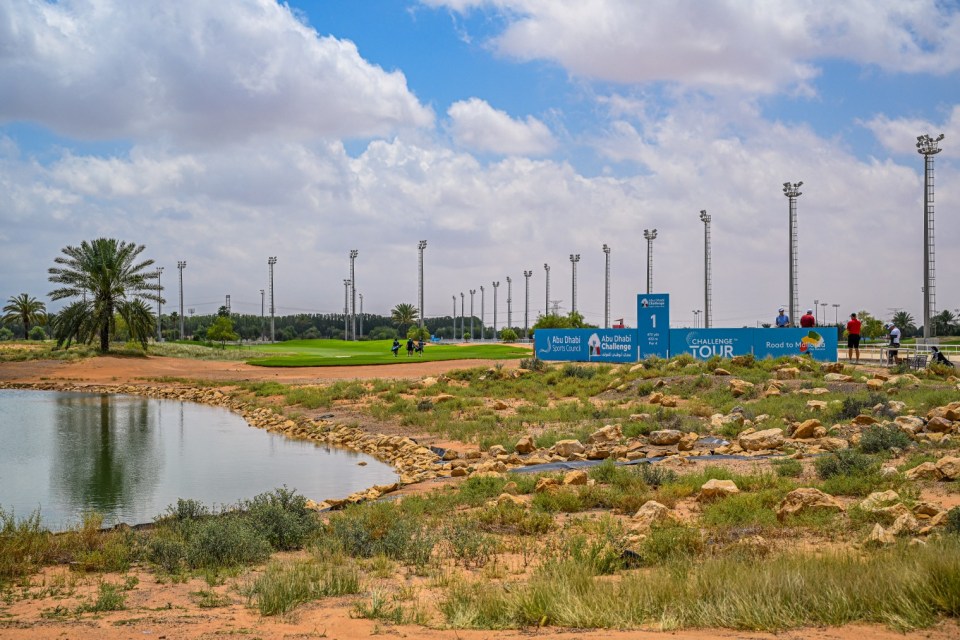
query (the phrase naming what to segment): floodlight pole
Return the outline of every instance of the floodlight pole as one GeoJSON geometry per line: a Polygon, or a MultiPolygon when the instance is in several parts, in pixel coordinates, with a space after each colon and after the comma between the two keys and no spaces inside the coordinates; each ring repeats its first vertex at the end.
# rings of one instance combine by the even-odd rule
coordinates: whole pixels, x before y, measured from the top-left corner
{"type": "Polygon", "coordinates": [[[471,289],[469,290],[471,301],[471,307],[470,305],[471,313],[471,323],[470,340],[473,341],[475,336],[474,331],[474,296],[476,292],[476,289],[471,289]]]}
{"type": "Polygon", "coordinates": [[[835,324],[839,325],[838,314],[838,309],[841,305],[837,303],[833,303],[832,305],[835,309],[835,324]]]}
{"type": "Polygon", "coordinates": [[[712,310],[712,275],[711,234],[710,225],[712,218],[705,210],[700,210],[700,219],[704,224],[704,309],[703,328],[710,328],[711,324],[712,310]]]}
{"type": "Polygon", "coordinates": [[[580,254],[570,254],[569,258],[571,262],[572,270],[572,305],[571,312],[574,313],[577,311],[576,301],[577,303],[577,282],[576,269],[577,265],[580,260],[580,254]]]}
{"type": "Polygon", "coordinates": [[[480,328],[481,340],[485,340],[485,287],[481,285],[479,288],[481,295],[481,312],[479,320],[480,322],[480,328]]]}
{"type": "Polygon", "coordinates": [[[455,293],[452,297],[453,301],[453,311],[452,315],[453,325],[452,339],[456,340],[456,296],[455,293]]]}
{"type": "Polygon", "coordinates": [[[275,343],[275,311],[274,266],[277,261],[277,257],[268,257],[269,273],[269,285],[271,305],[270,304],[271,318],[270,332],[271,338],[271,343],[275,343]]]}
{"type": "Polygon", "coordinates": [[[507,276],[506,280],[508,288],[507,291],[507,323],[506,328],[512,328],[512,281],[511,277],[507,276]]]}
{"type": "Polygon", "coordinates": [[[607,244],[603,244],[602,249],[605,255],[605,295],[604,318],[604,328],[610,328],[610,257],[611,249],[607,244]]]}
{"type": "Polygon", "coordinates": [[[549,315],[550,311],[549,309],[550,295],[550,267],[548,263],[544,263],[544,267],[546,274],[546,288],[545,305],[544,316],[549,315]]]}
{"type": "Polygon", "coordinates": [[[783,193],[789,200],[789,317],[791,323],[797,326],[797,320],[796,315],[798,307],[798,261],[797,250],[798,246],[797,227],[797,209],[796,200],[803,193],[798,190],[803,185],[803,181],[797,183],[783,182],[783,193]]]}
{"type": "Polygon", "coordinates": [[[497,281],[492,282],[494,296],[493,297],[493,322],[494,340],[497,341],[497,290],[501,282],[497,281]]]}
{"type": "Polygon", "coordinates": [[[261,302],[261,342],[265,342],[265,290],[260,288],[261,302]]]}
{"type": "Polygon", "coordinates": [[[178,261],[177,265],[179,272],[179,296],[180,308],[179,312],[180,316],[180,341],[184,340],[184,314],[183,291],[183,270],[186,266],[186,261],[178,261]]]}
{"type": "Polygon", "coordinates": [[[349,326],[350,317],[349,310],[349,300],[351,281],[350,279],[344,279],[343,282],[345,287],[344,310],[344,331],[345,329],[344,338],[345,341],[350,339],[349,326]]]}
{"type": "Polygon", "coordinates": [[[524,338],[529,339],[529,280],[532,275],[532,270],[524,270],[523,274],[525,278],[525,301],[524,324],[524,338]]]}
{"type": "Polygon", "coordinates": [[[924,246],[924,306],[923,331],[925,340],[934,335],[932,324],[933,319],[936,314],[935,283],[935,248],[934,225],[934,155],[940,152],[939,143],[945,136],[941,133],[935,139],[925,134],[917,137],[916,147],[918,152],[924,156],[925,163],[924,180],[924,232],[923,236],[924,246]]]}
{"type": "Polygon", "coordinates": [[[813,303],[814,303],[813,309],[815,314],[815,322],[819,321],[818,320],[817,315],[818,310],[817,308],[820,302],[819,299],[814,299],[813,303]]]}
{"type": "Polygon", "coordinates": [[[826,324],[826,308],[830,304],[826,302],[822,302],[821,305],[822,310],[820,324],[826,324]]]}
{"type": "Polygon", "coordinates": [[[350,327],[352,340],[356,341],[357,337],[356,312],[356,298],[355,275],[355,261],[358,255],[358,250],[354,249],[349,251],[350,265],[350,286],[351,290],[350,301],[350,327]]]}
{"type": "Polygon", "coordinates": [[[646,292],[648,295],[652,292],[653,258],[652,247],[653,241],[657,236],[657,229],[644,229],[643,235],[647,242],[647,275],[646,292]]]}
{"type": "Polygon", "coordinates": [[[232,317],[231,304],[231,295],[226,293],[225,298],[225,306],[227,313],[227,317],[232,317]]]}
{"type": "Polygon", "coordinates": [[[424,325],[424,251],[427,245],[427,240],[421,240],[418,242],[419,260],[419,320],[420,328],[422,329],[424,325]]]}
{"type": "Polygon", "coordinates": [[[357,293],[360,301],[359,326],[359,337],[363,337],[363,299],[364,297],[362,293],[357,293]]]}
{"type": "Polygon", "coordinates": [[[460,292],[461,302],[461,331],[459,336],[461,340],[465,332],[465,296],[464,292],[460,292]]]}
{"type": "Polygon", "coordinates": [[[162,341],[162,331],[161,318],[162,314],[161,309],[162,294],[161,279],[161,275],[164,269],[162,266],[158,266],[156,273],[158,281],[157,315],[157,341],[158,343],[162,341]]]}

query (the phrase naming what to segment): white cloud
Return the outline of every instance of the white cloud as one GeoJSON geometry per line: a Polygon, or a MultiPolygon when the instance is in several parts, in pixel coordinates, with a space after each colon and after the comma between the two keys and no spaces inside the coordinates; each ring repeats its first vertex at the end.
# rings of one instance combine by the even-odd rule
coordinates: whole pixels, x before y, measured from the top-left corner
{"type": "Polygon", "coordinates": [[[56,4],[38,0],[0,4],[0,121],[31,121],[76,138],[171,138],[180,143],[230,142],[264,134],[301,138],[327,136],[358,137],[386,134],[403,128],[432,126],[433,115],[409,90],[402,72],[386,72],[361,58],[353,42],[320,36],[295,18],[288,8],[271,0],[238,0],[227,5],[211,0],[172,0],[160,3],[113,0],[65,0],[56,4]]]}
{"type": "Polygon", "coordinates": [[[943,75],[960,69],[960,13],[955,8],[929,0],[861,0],[827,5],[803,0],[786,0],[779,2],[731,0],[708,2],[697,0],[667,0],[639,2],[632,0],[423,0],[428,4],[462,12],[486,8],[498,12],[507,25],[491,42],[500,53],[523,61],[552,60],[577,76],[622,83],[662,81],[712,88],[729,88],[765,93],[791,86],[802,90],[819,73],[815,61],[833,58],[849,60],[896,72],[924,72],[943,75]]]}
{"type": "Polygon", "coordinates": [[[960,105],[956,105],[951,111],[944,122],[937,124],[915,118],[890,118],[881,114],[861,124],[871,131],[881,144],[889,150],[896,153],[907,154],[916,152],[916,136],[925,134],[935,138],[942,132],[946,137],[941,146],[941,153],[936,157],[956,158],[960,157],[960,105]]]}
{"type": "Polygon", "coordinates": [[[447,113],[450,118],[450,131],[457,144],[468,149],[506,155],[544,155],[549,153],[557,146],[547,125],[530,115],[524,120],[513,119],[506,112],[495,109],[482,99],[474,98],[464,101],[459,101],[452,104],[447,113]]]}

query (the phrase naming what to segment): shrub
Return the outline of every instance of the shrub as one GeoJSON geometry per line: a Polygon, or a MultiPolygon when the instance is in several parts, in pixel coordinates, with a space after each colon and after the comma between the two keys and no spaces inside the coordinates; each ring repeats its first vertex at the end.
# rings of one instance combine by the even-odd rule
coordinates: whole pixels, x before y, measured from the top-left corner
{"type": "Polygon", "coordinates": [[[406,513],[396,504],[383,502],[351,507],[330,520],[330,532],[347,554],[357,557],[371,557],[383,555],[389,558],[408,561],[420,565],[426,563],[435,544],[435,538],[423,529],[420,523],[412,516],[406,513]]]}
{"type": "Polygon", "coordinates": [[[837,476],[866,475],[874,471],[877,466],[877,461],[872,457],[852,449],[847,449],[816,459],[814,464],[818,477],[825,480],[837,476]]]}
{"type": "Polygon", "coordinates": [[[249,564],[261,561],[269,557],[272,549],[265,537],[257,531],[244,519],[230,515],[197,522],[192,528],[188,544],[187,561],[192,568],[217,568],[249,564]]]}
{"type": "Polygon", "coordinates": [[[266,616],[287,613],[299,604],[323,597],[355,594],[360,592],[360,580],[358,570],[352,565],[343,566],[306,561],[308,562],[274,562],[268,565],[264,573],[257,578],[250,588],[248,594],[251,600],[255,598],[260,614],[266,616]]]}
{"type": "Polygon", "coordinates": [[[780,460],[773,460],[771,463],[776,473],[780,477],[798,477],[802,475],[803,467],[799,461],[794,459],[784,459],[780,460]]]}
{"type": "Polygon", "coordinates": [[[14,339],[14,334],[9,328],[5,327],[0,327],[0,341],[8,341],[14,339]]]}
{"type": "Polygon", "coordinates": [[[591,379],[598,373],[596,368],[568,363],[562,367],[561,372],[563,376],[582,379],[591,379]]]}
{"type": "Polygon", "coordinates": [[[301,548],[308,537],[319,529],[319,522],[314,513],[306,508],[306,498],[284,487],[261,494],[246,502],[243,506],[253,527],[277,550],[289,550],[301,548]]]}
{"type": "Polygon", "coordinates": [[[39,341],[47,339],[47,335],[43,328],[39,326],[35,326],[30,329],[29,335],[29,339],[39,341]]]}
{"type": "Polygon", "coordinates": [[[653,526],[649,535],[642,543],[639,556],[642,563],[648,565],[658,565],[692,558],[699,555],[704,550],[704,544],[699,530],[682,525],[653,526]]]}
{"type": "Polygon", "coordinates": [[[546,363],[538,358],[534,357],[535,358],[523,359],[520,360],[519,367],[522,369],[540,372],[546,371],[548,367],[546,363]]]}
{"type": "Polygon", "coordinates": [[[871,413],[874,406],[878,404],[885,404],[887,399],[883,394],[875,393],[871,393],[867,395],[850,395],[844,398],[840,407],[833,411],[832,416],[835,420],[850,420],[863,413],[871,413]]]}
{"type": "Polygon", "coordinates": [[[945,530],[947,533],[960,534],[960,507],[953,507],[948,511],[946,519],[945,530]]]}
{"type": "Polygon", "coordinates": [[[859,448],[862,452],[869,454],[887,452],[894,448],[903,450],[909,447],[912,442],[908,435],[895,425],[873,425],[862,432],[859,448]]]}

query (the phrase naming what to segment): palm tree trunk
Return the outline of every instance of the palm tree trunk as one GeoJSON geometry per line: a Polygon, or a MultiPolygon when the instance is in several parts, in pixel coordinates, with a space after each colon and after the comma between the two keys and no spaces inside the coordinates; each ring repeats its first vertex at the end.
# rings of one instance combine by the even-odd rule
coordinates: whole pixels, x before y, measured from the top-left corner
{"type": "Polygon", "coordinates": [[[100,336],[100,351],[103,353],[107,353],[109,349],[109,324],[105,324],[101,327],[100,336]]]}

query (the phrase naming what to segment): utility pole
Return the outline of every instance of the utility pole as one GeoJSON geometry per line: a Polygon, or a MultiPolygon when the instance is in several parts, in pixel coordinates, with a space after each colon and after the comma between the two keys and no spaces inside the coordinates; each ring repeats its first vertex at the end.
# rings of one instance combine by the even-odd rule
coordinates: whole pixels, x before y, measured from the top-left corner
{"type": "Polygon", "coordinates": [[[261,302],[261,342],[265,342],[265,290],[260,288],[261,302]]]}
{"type": "Polygon", "coordinates": [[[651,229],[653,230],[646,229],[642,232],[647,242],[647,276],[646,293],[650,294],[653,287],[653,256],[652,249],[653,241],[657,236],[657,229],[651,229]]]}
{"type": "Polygon", "coordinates": [[[524,324],[524,339],[529,339],[529,281],[532,274],[532,270],[524,270],[523,274],[525,278],[525,301],[524,324]]]}
{"type": "Polygon", "coordinates": [[[783,182],[783,193],[789,200],[789,316],[791,324],[798,326],[796,314],[798,307],[798,259],[797,252],[798,248],[797,225],[797,198],[803,193],[798,190],[803,185],[803,181],[797,183],[783,182]]]}
{"type": "Polygon", "coordinates": [[[508,286],[507,293],[507,323],[506,328],[512,328],[513,325],[512,320],[512,281],[511,277],[507,276],[506,281],[508,286]]]}
{"type": "Polygon", "coordinates": [[[498,338],[497,331],[497,290],[500,284],[499,280],[492,282],[494,296],[493,299],[493,324],[494,338],[495,342],[498,338]]]}
{"type": "Polygon", "coordinates": [[[453,301],[453,310],[452,314],[453,326],[452,338],[456,341],[456,296],[455,293],[452,297],[453,301]]]}
{"type": "Polygon", "coordinates": [[[471,323],[470,340],[473,341],[475,337],[474,330],[474,296],[476,292],[476,289],[470,289],[469,291],[471,300],[471,304],[470,308],[471,312],[471,323]]]}
{"type": "Polygon", "coordinates": [[[610,257],[611,249],[607,244],[603,244],[602,248],[605,255],[605,301],[604,324],[604,328],[610,328],[610,257]]]}
{"type": "Polygon", "coordinates": [[[271,315],[271,323],[270,327],[271,343],[275,342],[275,308],[274,285],[274,266],[277,261],[277,257],[268,257],[269,273],[269,286],[271,303],[270,307],[271,315]]]}
{"type": "Polygon", "coordinates": [[[712,219],[706,210],[700,210],[700,219],[704,224],[704,320],[703,324],[704,328],[710,328],[712,315],[712,281],[711,264],[712,260],[711,249],[711,237],[710,224],[712,219]]]}
{"type": "Polygon", "coordinates": [[[354,249],[349,251],[350,265],[351,298],[350,305],[350,325],[352,337],[352,340],[356,341],[357,337],[356,314],[356,298],[355,275],[355,261],[358,255],[358,250],[354,249]]]}
{"type": "Polygon", "coordinates": [[[161,280],[161,275],[164,269],[162,266],[158,266],[156,273],[158,281],[157,315],[157,341],[158,343],[162,341],[162,328],[161,319],[162,315],[161,310],[162,293],[161,280]]]}
{"type": "Polygon", "coordinates": [[[932,324],[936,311],[935,286],[935,249],[934,226],[934,155],[940,152],[939,143],[945,137],[942,133],[935,139],[925,134],[917,137],[916,147],[918,152],[924,156],[925,163],[924,180],[925,187],[924,192],[924,285],[923,289],[924,297],[923,338],[928,339],[934,335],[932,324]]]}
{"type": "Polygon", "coordinates": [[[184,340],[185,331],[184,330],[184,313],[183,290],[183,270],[186,266],[186,261],[178,261],[177,265],[179,272],[179,300],[180,304],[179,307],[180,323],[179,332],[181,341],[184,340]]]}
{"type": "Polygon", "coordinates": [[[571,262],[572,270],[572,305],[571,312],[576,313],[577,309],[576,305],[577,299],[577,282],[576,271],[577,265],[580,260],[580,254],[570,254],[569,258],[571,262]]]}
{"type": "Polygon", "coordinates": [[[461,331],[459,337],[461,340],[465,332],[465,296],[464,292],[460,292],[461,302],[461,331]]]}
{"type": "Polygon", "coordinates": [[[479,288],[481,293],[481,312],[479,320],[480,322],[480,328],[481,340],[485,340],[485,288],[482,284],[479,288]]]}
{"type": "Polygon", "coordinates": [[[358,294],[360,301],[359,327],[359,336],[362,337],[363,335],[363,293],[358,294]]]}
{"type": "Polygon", "coordinates": [[[345,287],[344,310],[344,331],[345,329],[344,338],[345,341],[350,339],[349,324],[350,319],[349,306],[349,299],[351,283],[351,279],[344,279],[343,282],[345,287]]]}
{"type": "Polygon", "coordinates": [[[550,315],[550,267],[548,263],[544,263],[544,267],[546,274],[545,304],[544,315],[550,315]]]}
{"type": "Polygon", "coordinates": [[[427,240],[421,240],[418,242],[419,260],[419,310],[419,324],[422,331],[424,324],[424,251],[427,245],[427,240]]]}

